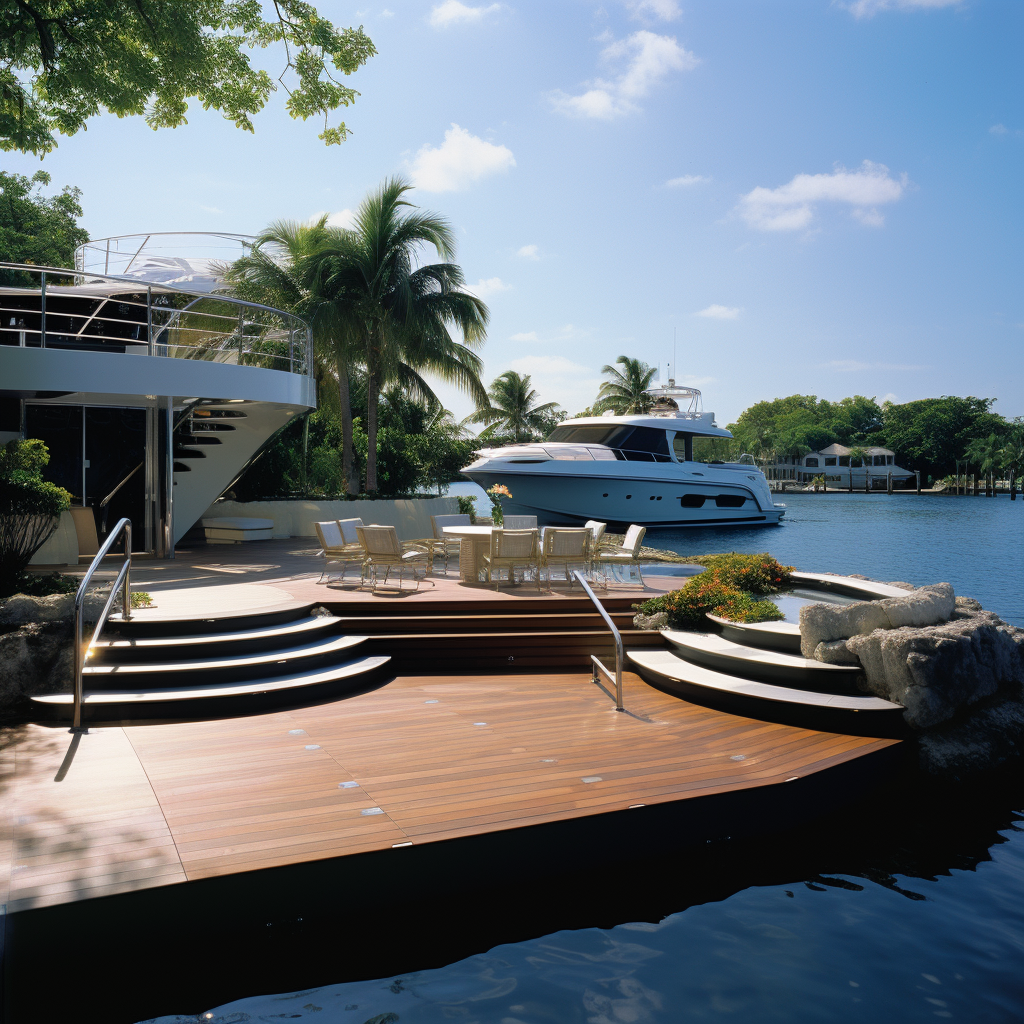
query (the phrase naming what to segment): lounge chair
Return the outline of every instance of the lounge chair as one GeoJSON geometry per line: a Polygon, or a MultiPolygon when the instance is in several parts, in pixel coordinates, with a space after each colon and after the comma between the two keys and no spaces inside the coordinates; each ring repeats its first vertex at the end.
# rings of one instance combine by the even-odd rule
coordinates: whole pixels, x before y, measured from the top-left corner
{"type": "Polygon", "coordinates": [[[593,561],[605,578],[605,585],[607,585],[607,577],[604,573],[604,567],[610,567],[613,571],[618,566],[635,567],[641,586],[645,586],[640,565],[640,554],[644,537],[646,533],[646,528],[633,524],[629,528],[625,536],[621,547],[603,547],[594,556],[593,561]]]}
{"type": "Polygon", "coordinates": [[[313,523],[321,548],[321,553],[324,557],[324,566],[318,584],[331,581],[330,567],[341,565],[341,579],[344,580],[346,568],[350,565],[362,566],[366,556],[361,544],[347,544],[340,524],[337,520],[313,523]]]}
{"type": "Polygon", "coordinates": [[[422,567],[424,579],[428,570],[430,553],[425,547],[405,546],[399,541],[395,526],[366,525],[355,528],[367,555],[363,565],[363,582],[369,570],[372,590],[377,590],[380,568],[384,569],[383,584],[387,584],[390,573],[396,569],[401,591],[404,571],[408,569],[417,589],[420,581],[416,576],[416,567],[422,567]]]}
{"type": "Polygon", "coordinates": [[[592,532],[586,528],[555,528],[549,527],[544,530],[541,560],[541,569],[548,569],[548,584],[550,589],[553,569],[558,566],[562,567],[571,590],[575,580],[570,571],[570,566],[577,566],[585,570],[589,567],[592,532]]]}
{"type": "Polygon", "coordinates": [[[472,524],[471,516],[467,514],[444,514],[430,517],[434,536],[431,559],[437,555],[443,556],[445,576],[448,572],[449,560],[451,553],[459,554],[461,542],[458,538],[448,537],[443,532],[444,527],[468,526],[472,524]]]}
{"type": "Polygon", "coordinates": [[[592,535],[590,551],[591,555],[591,560],[588,569],[592,572],[593,566],[593,559],[601,547],[602,541],[606,528],[606,524],[602,522],[590,520],[585,523],[585,528],[589,529],[592,535]]]}
{"type": "Polygon", "coordinates": [[[538,533],[537,529],[513,530],[497,527],[491,530],[490,551],[482,555],[482,559],[488,574],[488,582],[494,582],[497,591],[500,581],[500,572],[502,568],[507,569],[510,583],[515,584],[515,568],[522,569],[524,582],[527,569],[531,568],[537,569],[537,583],[540,590],[540,577],[538,557],[538,533]]]}

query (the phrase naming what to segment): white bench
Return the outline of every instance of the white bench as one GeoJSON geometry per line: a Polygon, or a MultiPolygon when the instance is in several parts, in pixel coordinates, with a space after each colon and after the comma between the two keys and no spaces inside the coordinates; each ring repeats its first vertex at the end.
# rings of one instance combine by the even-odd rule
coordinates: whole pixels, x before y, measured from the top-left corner
{"type": "Polygon", "coordinates": [[[207,541],[213,543],[239,543],[246,541],[267,540],[272,539],[274,524],[272,519],[237,517],[202,518],[202,523],[207,541]]]}

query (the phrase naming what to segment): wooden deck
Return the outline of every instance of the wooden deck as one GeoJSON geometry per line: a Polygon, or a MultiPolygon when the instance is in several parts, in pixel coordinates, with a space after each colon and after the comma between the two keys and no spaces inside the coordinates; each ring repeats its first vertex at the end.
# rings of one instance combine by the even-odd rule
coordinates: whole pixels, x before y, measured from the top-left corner
{"type": "Polygon", "coordinates": [[[535,825],[785,783],[881,752],[898,741],[840,735],[745,719],[693,705],[648,686],[634,674],[624,676],[626,713],[616,713],[608,696],[583,673],[405,676],[368,693],[308,708],[209,722],[96,728],[81,737],[75,750],[65,730],[28,724],[7,734],[0,758],[5,823],[0,832],[0,900],[13,915],[48,906],[159,886],[535,825]]]}

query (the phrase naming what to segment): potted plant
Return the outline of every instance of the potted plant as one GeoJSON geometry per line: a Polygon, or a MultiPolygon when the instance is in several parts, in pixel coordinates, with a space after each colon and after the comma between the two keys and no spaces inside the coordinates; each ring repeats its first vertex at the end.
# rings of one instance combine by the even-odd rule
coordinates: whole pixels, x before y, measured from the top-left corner
{"type": "Polygon", "coordinates": [[[501,501],[502,497],[512,498],[512,494],[504,484],[496,484],[490,488],[485,492],[491,500],[492,506],[492,520],[494,525],[499,527],[503,525],[503,511],[501,501]]]}

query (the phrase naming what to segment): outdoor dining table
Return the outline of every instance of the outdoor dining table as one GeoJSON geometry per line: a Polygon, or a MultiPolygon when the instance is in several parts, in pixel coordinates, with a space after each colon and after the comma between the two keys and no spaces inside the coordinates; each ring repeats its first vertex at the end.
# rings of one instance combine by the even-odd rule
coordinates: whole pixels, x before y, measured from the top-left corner
{"type": "Polygon", "coordinates": [[[474,583],[478,582],[478,575],[482,565],[482,556],[490,550],[491,525],[443,526],[442,531],[445,536],[461,540],[459,561],[460,576],[463,581],[474,583]]]}

